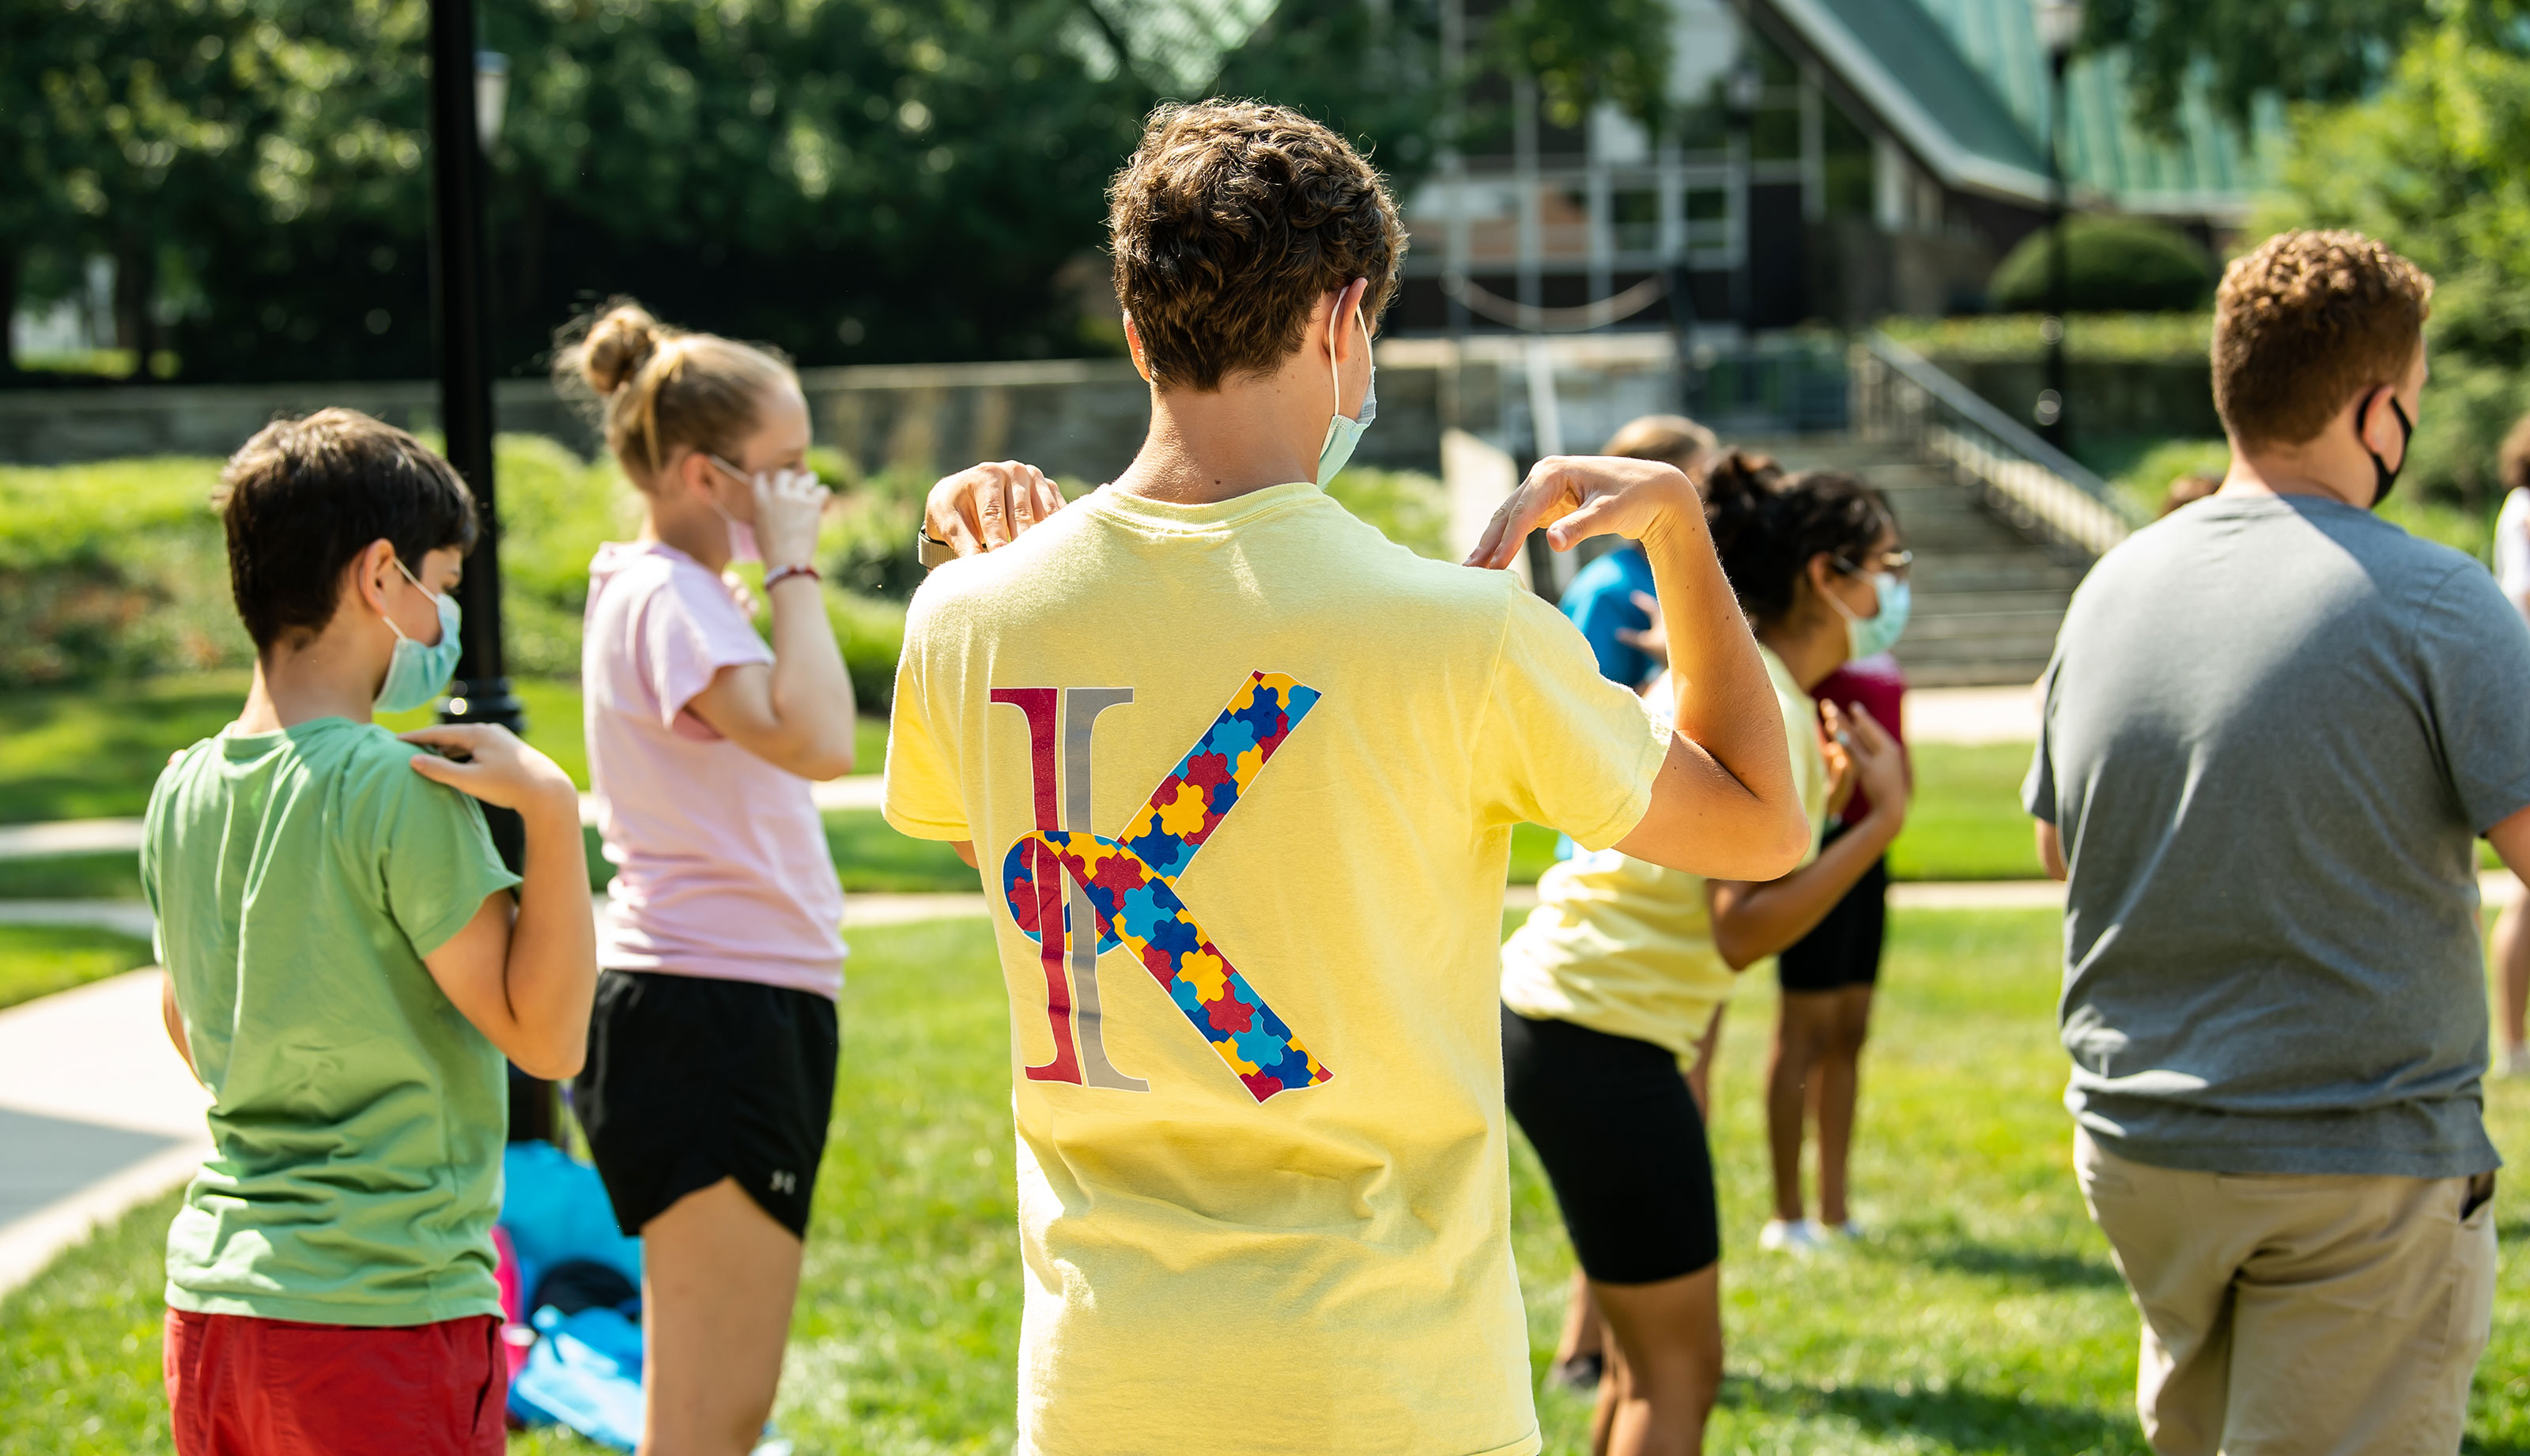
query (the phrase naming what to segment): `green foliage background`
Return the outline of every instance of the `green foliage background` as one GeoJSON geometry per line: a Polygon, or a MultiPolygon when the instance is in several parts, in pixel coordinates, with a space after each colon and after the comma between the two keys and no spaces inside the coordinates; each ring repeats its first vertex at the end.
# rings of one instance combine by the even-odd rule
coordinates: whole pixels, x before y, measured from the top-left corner
{"type": "MultiPolygon", "coordinates": [[[[250,665],[253,656],[228,594],[224,539],[211,502],[221,462],[202,458],[163,458],[58,467],[0,467],[0,688],[107,680],[250,665]]],[[[545,436],[504,435],[497,440],[506,640],[511,671],[526,676],[578,678],[588,564],[600,542],[632,538],[640,518],[633,492],[612,460],[586,462],[545,436]]],[[[882,713],[888,705],[903,640],[906,604],[921,577],[910,544],[932,479],[892,470],[852,483],[824,521],[818,554],[828,609],[862,707],[882,713]]],[[[1354,513],[1424,556],[1441,556],[1448,506],[1439,481],[1425,475],[1361,468],[1340,474],[1328,492],[1354,513]]],[[[809,461],[828,480],[849,480],[844,460],[821,449],[809,461]]]]}
{"type": "MultiPolygon", "coordinates": [[[[1131,0],[482,0],[481,42],[511,64],[506,121],[488,154],[495,365],[534,373],[554,328],[597,298],[630,293],[682,323],[777,344],[806,364],[1070,355],[1121,350],[1099,300],[1105,188],[1155,104],[1210,94],[1252,95],[1300,107],[1372,153],[1402,196],[1433,161],[1446,126],[1437,0],[1282,0],[1236,47],[1189,61],[1167,16],[1131,0]]],[[[188,379],[409,378],[429,373],[427,0],[12,0],[0,16],[0,311],[73,295],[90,256],[114,259],[118,343],[188,379]]],[[[1655,116],[1666,72],[1667,9],[1654,0],[1516,0],[1477,25],[1476,69],[1518,63],[1536,70],[1561,115],[1609,97],[1655,116]]]]}

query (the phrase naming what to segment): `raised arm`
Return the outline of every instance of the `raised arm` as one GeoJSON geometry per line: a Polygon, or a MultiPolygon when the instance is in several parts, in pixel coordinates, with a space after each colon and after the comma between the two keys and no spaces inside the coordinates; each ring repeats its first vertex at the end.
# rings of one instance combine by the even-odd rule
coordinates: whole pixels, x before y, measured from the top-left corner
{"type": "Polygon", "coordinates": [[[1630,458],[1553,457],[1541,460],[1495,514],[1467,565],[1500,569],[1512,563],[1529,530],[1544,526],[1553,549],[1566,551],[1587,537],[1613,533],[1641,541],[1652,567],[1676,684],[1675,728],[1648,809],[1636,828],[1616,846],[1628,855],[1710,878],[1770,881],[1791,871],[1809,847],[1809,834],[1793,782],[1783,722],[1757,647],[1717,559],[1696,491],[1683,473],[1665,463],[1630,458]]]}
{"type": "Polygon", "coordinates": [[[688,706],[714,729],[756,757],[803,778],[822,781],[853,772],[856,705],[817,577],[803,570],[813,560],[819,518],[830,492],[804,471],[758,477],[756,533],[765,564],[768,602],[773,620],[773,665],[745,664],[722,668],[688,706]]]}

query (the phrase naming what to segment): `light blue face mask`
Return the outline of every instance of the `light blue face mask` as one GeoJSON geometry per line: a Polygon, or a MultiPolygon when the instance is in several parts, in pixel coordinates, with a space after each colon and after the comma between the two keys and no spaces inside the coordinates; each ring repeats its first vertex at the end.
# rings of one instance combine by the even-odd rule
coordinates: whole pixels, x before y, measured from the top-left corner
{"type": "MultiPolygon", "coordinates": [[[[1331,355],[1331,372],[1335,377],[1336,411],[1330,419],[1322,445],[1315,482],[1323,488],[1345,467],[1363,434],[1374,421],[1376,412],[1376,367],[1374,358],[1359,418],[1348,418],[1341,413],[1341,374],[1331,355]]],[[[1366,348],[1369,342],[1365,318],[1362,322],[1366,348]]]]}
{"type": "Polygon", "coordinates": [[[398,639],[384,679],[374,699],[374,707],[380,712],[397,713],[427,706],[452,676],[461,654],[461,609],[452,594],[430,594],[398,560],[399,570],[417,588],[435,599],[440,626],[439,641],[426,645],[408,636],[390,617],[384,619],[398,639]]]}
{"type": "Polygon", "coordinates": [[[1865,659],[1890,650],[1899,639],[1907,623],[1911,602],[1910,583],[1885,570],[1869,577],[1877,593],[1878,609],[1874,617],[1859,618],[1830,593],[1828,601],[1846,619],[1850,660],[1865,659]]]}

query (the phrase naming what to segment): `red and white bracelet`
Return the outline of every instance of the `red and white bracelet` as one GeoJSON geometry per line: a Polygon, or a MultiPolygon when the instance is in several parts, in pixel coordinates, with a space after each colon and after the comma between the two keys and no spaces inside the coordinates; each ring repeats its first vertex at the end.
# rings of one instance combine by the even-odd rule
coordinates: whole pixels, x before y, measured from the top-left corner
{"type": "Polygon", "coordinates": [[[812,565],[780,566],[767,571],[763,578],[763,587],[768,592],[782,582],[796,576],[802,576],[816,582],[821,579],[818,572],[812,565]]]}

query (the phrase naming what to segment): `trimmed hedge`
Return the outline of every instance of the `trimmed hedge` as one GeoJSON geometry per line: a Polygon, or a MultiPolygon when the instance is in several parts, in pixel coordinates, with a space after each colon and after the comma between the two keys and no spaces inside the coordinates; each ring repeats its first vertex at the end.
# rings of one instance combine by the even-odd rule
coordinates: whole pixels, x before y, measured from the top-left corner
{"type": "MultiPolygon", "coordinates": [[[[2212,257],[2190,238],[2170,227],[2141,218],[2078,216],[2066,220],[2067,311],[2096,312],[2197,310],[2208,302],[2220,274],[2212,257]]],[[[2012,249],[1993,273],[1987,292],[1998,310],[2042,312],[2052,309],[2052,233],[2041,227],[2012,249]]]]}

